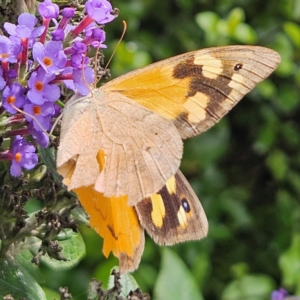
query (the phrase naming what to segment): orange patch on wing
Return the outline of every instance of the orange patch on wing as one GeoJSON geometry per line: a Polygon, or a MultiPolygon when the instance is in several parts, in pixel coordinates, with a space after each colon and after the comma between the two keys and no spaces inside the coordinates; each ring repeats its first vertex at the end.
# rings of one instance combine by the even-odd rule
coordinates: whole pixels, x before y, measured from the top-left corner
{"type": "Polygon", "coordinates": [[[173,73],[174,66],[165,65],[157,67],[154,64],[150,70],[150,68],[145,72],[138,72],[136,76],[123,76],[121,81],[117,79],[113,81],[111,86],[109,82],[104,85],[103,88],[112,92],[118,92],[124,95],[147,108],[161,115],[169,120],[174,120],[177,116],[185,110],[183,106],[186,101],[186,96],[189,91],[190,78],[179,79],[173,77],[172,73],[173,73]]]}
{"type": "Polygon", "coordinates": [[[120,261],[120,271],[123,272],[131,271],[137,268],[144,245],[144,232],[139,223],[135,208],[128,206],[128,199],[126,196],[122,197],[113,197],[109,198],[105,197],[91,186],[87,187],[83,187],[73,190],[77,194],[80,202],[85,210],[90,216],[90,226],[104,239],[102,252],[107,258],[111,251],[120,261]]]}

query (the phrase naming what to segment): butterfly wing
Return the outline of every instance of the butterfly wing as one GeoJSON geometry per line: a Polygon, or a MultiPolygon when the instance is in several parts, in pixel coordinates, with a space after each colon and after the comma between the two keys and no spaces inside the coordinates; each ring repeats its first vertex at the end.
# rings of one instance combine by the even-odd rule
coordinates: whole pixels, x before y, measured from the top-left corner
{"type": "Polygon", "coordinates": [[[208,229],[208,224],[206,216],[201,204],[193,190],[185,178],[179,170],[175,175],[171,177],[160,191],[141,201],[134,207],[128,206],[128,197],[113,197],[109,198],[105,197],[91,186],[74,189],[84,209],[90,216],[90,225],[103,239],[103,253],[107,258],[111,251],[119,260],[120,273],[132,272],[138,267],[144,247],[144,227],[155,242],[161,245],[170,245],[189,240],[197,240],[206,236],[208,229]]]}
{"type": "Polygon", "coordinates": [[[90,216],[90,225],[103,239],[103,253],[107,258],[111,251],[119,260],[119,268],[121,273],[125,273],[133,271],[138,267],[144,247],[144,230],[139,223],[139,221],[134,207],[128,206],[128,197],[117,197],[107,198],[93,188],[93,186],[88,186],[75,189],[74,190],[80,200],[80,202],[85,210],[90,216]]]}
{"type": "Polygon", "coordinates": [[[178,169],[182,155],[183,147],[181,137],[173,123],[120,94],[103,92],[99,89],[95,91],[93,96],[84,98],[73,104],[69,102],[65,109],[61,127],[60,143],[57,154],[57,171],[65,178],[64,182],[70,190],[84,186],[93,185],[98,192],[103,193],[105,197],[118,197],[127,195],[130,206],[160,189],[165,183],[178,169]]]}
{"type": "Polygon", "coordinates": [[[58,172],[65,177],[69,189],[92,185],[106,197],[118,197],[127,195],[129,204],[133,205],[161,189],[169,178],[175,174],[178,169],[182,155],[182,138],[186,138],[207,130],[235,105],[241,98],[275,69],[280,60],[279,55],[272,50],[261,47],[247,46],[230,46],[205,49],[189,53],[162,61],[139,70],[131,72],[104,85],[92,96],[83,98],[80,102],[67,104],[62,123],[61,140],[57,155],[58,172]],[[100,152],[104,153],[105,161],[102,167],[97,158],[100,152]]]}
{"type": "Polygon", "coordinates": [[[184,54],[159,62],[138,70],[128,73],[113,80],[103,86],[103,90],[119,93],[173,122],[179,131],[182,138],[188,138],[207,130],[217,122],[246,94],[275,70],[280,61],[280,56],[273,50],[257,46],[227,46],[204,49],[184,54]]]}
{"type": "Polygon", "coordinates": [[[189,183],[178,169],[178,172],[168,180],[166,184],[161,190],[139,202],[135,207],[141,224],[156,243],[160,245],[169,245],[190,240],[197,240],[206,236],[208,229],[208,222],[204,211],[200,202],[189,183]]]}

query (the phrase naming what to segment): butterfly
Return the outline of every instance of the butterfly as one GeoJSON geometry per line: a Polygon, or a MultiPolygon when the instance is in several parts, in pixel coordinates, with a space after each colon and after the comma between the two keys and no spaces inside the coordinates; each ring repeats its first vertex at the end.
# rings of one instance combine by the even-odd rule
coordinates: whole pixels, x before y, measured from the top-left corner
{"type": "Polygon", "coordinates": [[[187,53],[161,61],[128,73],[113,80],[92,91],[91,95],[84,97],[76,95],[66,104],[61,126],[60,143],[57,154],[57,170],[64,178],[64,182],[68,188],[76,193],[83,207],[90,216],[90,224],[104,240],[103,252],[106,257],[111,251],[119,260],[121,273],[133,271],[138,267],[144,247],[144,229],[159,245],[169,245],[189,240],[199,240],[207,235],[208,223],[201,204],[188,182],[179,170],[183,149],[183,140],[206,131],[216,123],[246,94],[275,70],[281,60],[279,54],[267,48],[256,46],[226,46],[204,49],[187,53]]]}

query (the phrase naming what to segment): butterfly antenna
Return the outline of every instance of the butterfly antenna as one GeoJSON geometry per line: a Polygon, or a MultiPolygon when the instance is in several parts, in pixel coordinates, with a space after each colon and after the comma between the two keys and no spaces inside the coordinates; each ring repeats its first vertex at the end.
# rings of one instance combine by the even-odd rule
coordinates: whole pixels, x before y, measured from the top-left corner
{"type": "MultiPolygon", "coordinates": [[[[104,72],[103,73],[97,81],[97,83],[100,81],[103,75],[107,69],[117,49],[117,48],[121,42],[124,36],[127,29],[127,25],[126,21],[123,20],[122,23],[123,21],[123,31],[121,36],[112,53],[112,54],[109,59],[104,69],[104,72]]],[[[98,47],[97,51],[98,53],[98,49],[99,49],[98,47]]]]}
{"type": "Polygon", "coordinates": [[[63,117],[63,113],[61,113],[57,118],[52,126],[51,130],[50,131],[50,135],[52,135],[54,130],[58,123],[62,118],[63,117]]]}
{"type": "Polygon", "coordinates": [[[89,84],[88,83],[85,78],[84,71],[84,58],[86,57],[82,58],[82,63],[81,72],[83,80],[86,86],[89,90],[91,94],[93,94],[92,89],[91,89],[89,84]]]}

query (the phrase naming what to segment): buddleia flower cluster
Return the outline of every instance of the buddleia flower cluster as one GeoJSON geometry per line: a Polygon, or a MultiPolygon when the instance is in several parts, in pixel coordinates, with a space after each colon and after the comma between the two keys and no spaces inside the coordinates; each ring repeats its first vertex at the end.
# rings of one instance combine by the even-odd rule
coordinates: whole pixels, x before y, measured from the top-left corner
{"type": "Polygon", "coordinates": [[[108,0],[88,0],[85,4],[84,11],[86,15],[77,25],[72,25],[72,19],[75,15],[75,8],[67,7],[60,11],[59,6],[50,0],[46,0],[38,5],[39,17],[23,12],[18,18],[17,24],[5,22],[4,27],[5,35],[0,36],[0,90],[2,94],[0,124],[2,140],[10,139],[9,148],[0,153],[0,159],[11,161],[10,171],[11,175],[16,177],[22,175],[22,169],[31,170],[38,164],[38,156],[36,152],[36,143],[45,149],[49,144],[49,137],[47,133],[51,128],[55,119],[60,115],[61,108],[58,104],[61,97],[62,87],[66,88],[82,95],[87,95],[90,91],[88,85],[93,83],[95,78],[94,70],[90,65],[91,61],[87,54],[90,48],[106,48],[105,41],[106,36],[102,27],[116,18],[116,14],[108,0]]]}

